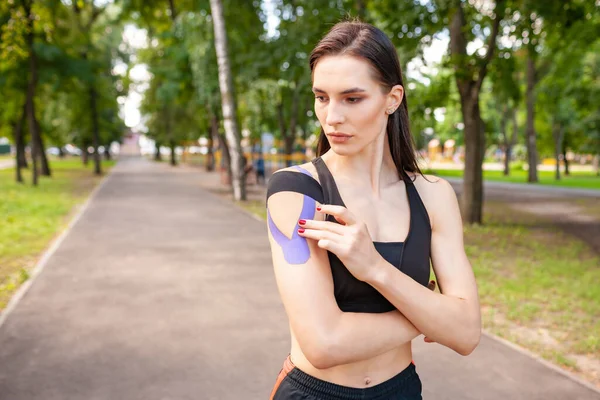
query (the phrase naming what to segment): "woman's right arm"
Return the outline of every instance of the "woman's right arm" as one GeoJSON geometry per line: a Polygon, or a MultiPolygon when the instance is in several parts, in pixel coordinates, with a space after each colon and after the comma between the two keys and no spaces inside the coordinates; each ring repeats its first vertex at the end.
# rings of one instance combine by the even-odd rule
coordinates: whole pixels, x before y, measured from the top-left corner
{"type": "MultiPolygon", "coordinates": [[[[269,226],[269,237],[275,274],[278,287],[292,329],[306,358],[315,368],[324,369],[339,365],[365,360],[386,352],[406,343],[421,334],[399,311],[380,314],[358,313],[345,313],[340,310],[334,298],[333,281],[326,250],[319,248],[315,241],[292,235],[299,228],[298,223],[304,203],[306,195],[297,192],[285,191],[275,193],[268,198],[267,207],[270,221],[269,226]]],[[[315,218],[313,209],[311,218],[315,218]]]]}

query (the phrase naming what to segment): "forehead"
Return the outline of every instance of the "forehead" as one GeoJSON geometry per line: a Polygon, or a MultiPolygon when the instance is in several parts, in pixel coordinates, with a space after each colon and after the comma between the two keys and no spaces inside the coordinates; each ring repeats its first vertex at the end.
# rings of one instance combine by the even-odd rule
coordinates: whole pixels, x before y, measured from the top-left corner
{"type": "Polygon", "coordinates": [[[366,89],[376,88],[378,84],[373,77],[373,73],[372,68],[366,60],[356,57],[344,55],[339,56],[325,56],[318,61],[314,69],[313,76],[313,86],[328,91],[341,91],[348,88],[355,87],[360,87],[366,89]]]}

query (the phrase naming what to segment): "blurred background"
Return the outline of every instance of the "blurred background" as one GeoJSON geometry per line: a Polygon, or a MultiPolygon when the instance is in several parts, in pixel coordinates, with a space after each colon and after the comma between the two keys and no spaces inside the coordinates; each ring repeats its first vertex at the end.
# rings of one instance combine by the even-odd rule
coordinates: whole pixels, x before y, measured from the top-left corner
{"type": "Polygon", "coordinates": [[[459,195],[464,222],[467,251],[479,281],[485,328],[597,386],[600,380],[600,0],[465,0],[112,0],[4,0],[0,4],[0,311],[26,280],[35,261],[103,177],[123,157],[138,157],[196,171],[203,187],[265,219],[265,187],[271,173],[281,168],[313,159],[320,128],[315,115],[308,58],[317,41],[338,21],[355,16],[382,29],[396,46],[404,74],[411,128],[423,171],[449,179],[459,195]]]}

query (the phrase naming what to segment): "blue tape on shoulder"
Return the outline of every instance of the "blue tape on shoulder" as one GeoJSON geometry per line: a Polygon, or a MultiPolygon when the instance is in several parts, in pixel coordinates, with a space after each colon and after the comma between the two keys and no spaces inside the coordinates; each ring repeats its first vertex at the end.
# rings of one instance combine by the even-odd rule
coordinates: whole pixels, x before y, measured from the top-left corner
{"type": "MultiPolygon", "coordinates": [[[[285,260],[290,264],[303,264],[307,262],[310,257],[310,251],[306,238],[299,236],[297,229],[293,229],[292,238],[288,239],[277,227],[271,218],[269,210],[267,210],[267,217],[269,228],[274,239],[282,248],[285,260]]],[[[314,199],[304,194],[303,199],[303,205],[301,213],[298,219],[313,219],[315,214],[316,202],[314,199]]],[[[312,177],[312,175],[306,170],[298,166],[293,167],[300,172],[312,177]]]]}

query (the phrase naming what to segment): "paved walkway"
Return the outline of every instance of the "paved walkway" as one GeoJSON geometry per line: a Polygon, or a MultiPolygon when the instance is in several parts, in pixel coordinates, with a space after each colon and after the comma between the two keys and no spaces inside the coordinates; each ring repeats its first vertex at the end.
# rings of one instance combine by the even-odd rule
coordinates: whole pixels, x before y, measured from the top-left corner
{"type": "MultiPolygon", "coordinates": [[[[288,326],[273,277],[265,225],[217,196],[200,188],[201,174],[190,168],[173,168],[136,158],[122,158],[79,221],[49,260],[43,271],[0,328],[0,400],[136,399],[153,400],[213,399],[217,400],[266,399],[289,348],[288,326]]],[[[471,357],[463,358],[436,344],[424,344],[421,339],[415,340],[415,360],[423,381],[425,399],[599,400],[600,394],[492,339],[485,338],[471,357]]]]}
{"type": "Polygon", "coordinates": [[[14,166],[14,160],[0,160],[0,170],[10,168],[14,166]]]}
{"type": "MultiPolygon", "coordinates": [[[[542,185],[538,184],[515,183],[491,181],[484,181],[484,195],[488,198],[508,197],[512,199],[517,195],[521,198],[571,198],[575,197],[588,198],[600,198],[600,190],[542,185]]],[[[462,186],[463,178],[443,177],[448,181],[457,187],[462,186]]]]}

